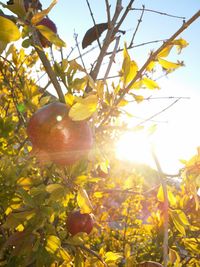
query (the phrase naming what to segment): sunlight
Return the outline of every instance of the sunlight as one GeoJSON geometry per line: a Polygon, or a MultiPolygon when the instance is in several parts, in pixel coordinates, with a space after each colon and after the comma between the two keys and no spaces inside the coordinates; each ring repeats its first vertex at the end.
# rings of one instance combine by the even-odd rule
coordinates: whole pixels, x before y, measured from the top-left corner
{"type": "Polygon", "coordinates": [[[116,145],[116,154],[117,158],[121,160],[125,160],[133,162],[146,164],[150,166],[154,166],[153,160],[151,154],[150,146],[150,142],[148,136],[144,134],[146,133],[140,131],[138,132],[129,132],[131,131],[124,133],[119,140],[116,145]]]}

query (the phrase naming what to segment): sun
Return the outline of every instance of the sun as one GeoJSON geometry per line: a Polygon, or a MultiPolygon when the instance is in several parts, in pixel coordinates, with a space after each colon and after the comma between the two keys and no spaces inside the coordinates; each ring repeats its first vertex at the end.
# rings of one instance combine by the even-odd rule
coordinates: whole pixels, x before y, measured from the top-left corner
{"type": "Polygon", "coordinates": [[[139,131],[135,132],[131,131],[128,131],[122,135],[121,136],[118,141],[116,145],[116,156],[119,160],[123,160],[133,162],[146,164],[150,166],[154,167],[154,164],[153,159],[151,155],[151,145],[149,137],[143,132],[139,131]]]}

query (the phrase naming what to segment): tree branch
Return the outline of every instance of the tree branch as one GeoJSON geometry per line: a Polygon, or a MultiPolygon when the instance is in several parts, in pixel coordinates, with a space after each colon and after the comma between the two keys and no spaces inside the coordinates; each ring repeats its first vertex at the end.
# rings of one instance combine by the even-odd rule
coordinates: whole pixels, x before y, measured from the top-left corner
{"type": "Polygon", "coordinates": [[[168,212],[169,206],[168,196],[167,189],[167,185],[165,179],[166,178],[165,175],[164,175],[157,157],[155,153],[153,146],[152,148],[152,156],[155,162],[158,172],[159,179],[160,179],[163,190],[164,202],[164,214],[163,218],[164,224],[163,222],[164,229],[163,248],[163,255],[164,267],[167,267],[168,263],[168,232],[169,216],[168,212]]]}
{"type": "Polygon", "coordinates": [[[51,65],[44,52],[41,48],[42,47],[40,42],[38,36],[37,30],[34,28],[32,28],[33,37],[33,41],[35,49],[46,71],[48,75],[48,76],[52,83],[58,95],[60,102],[66,103],[65,102],[65,98],[60,85],[52,68],[51,65]]]}

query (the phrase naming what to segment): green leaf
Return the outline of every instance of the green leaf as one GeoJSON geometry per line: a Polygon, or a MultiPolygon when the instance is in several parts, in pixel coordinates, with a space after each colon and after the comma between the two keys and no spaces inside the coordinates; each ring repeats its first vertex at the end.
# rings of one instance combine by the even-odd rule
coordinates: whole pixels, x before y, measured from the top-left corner
{"type": "Polygon", "coordinates": [[[43,25],[37,25],[36,27],[43,36],[49,41],[55,45],[59,47],[66,47],[66,45],[64,41],[58,37],[59,36],[47,27],[43,25]]]}
{"type": "Polygon", "coordinates": [[[85,189],[80,188],[78,191],[77,197],[77,201],[79,208],[80,206],[81,213],[91,213],[93,209],[92,205],[90,201],[87,193],[85,189]]]}
{"type": "Polygon", "coordinates": [[[92,116],[95,111],[96,111],[98,102],[98,99],[96,95],[91,95],[86,98],[82,99],[79,99],[80,102],[77,103],[72,106],[69,112],[69,117],[74,121],[79,121],[87,119],[92,116]]]}
{"type": "Polygon", "coordinates": [[[0,31],[0,41],[2,41],[6,43],[12,42],[13,41],[17,41],[20,37],[21,36],[20,32],[18,28],[13,21],[4,17],[0,16],[0,26],[1,24],[0,31]]]}

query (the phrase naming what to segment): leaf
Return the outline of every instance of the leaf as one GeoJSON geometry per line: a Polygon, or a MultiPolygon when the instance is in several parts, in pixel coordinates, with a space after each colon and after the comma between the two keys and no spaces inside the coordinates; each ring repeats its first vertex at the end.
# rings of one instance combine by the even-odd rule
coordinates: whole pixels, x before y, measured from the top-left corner
{"type": "Polygon", "coordinates": [[[179,255],[176,250],[169,248],[169,257],[170,263],[172,263],[174,267],[179,267],[180,260],[181,260],[179,255]]]}
{"type": "Polygon", "coordinates": [[[134,98],[137,103],[139,103],[143,101],[144,99],[145,98],[141,95],[137,95],[132,93],[131,94],[134,98]]]}
{"type": "Polygon", "coordinates": [[[106,263],[110,263],[118,261],[122,259],[123,257],[120,253],[108,252],[105,254],[105,261],[106,263]]]}
{"type": "Polygon", "coordinates": [[[96,25],[91,28],[86,32],[82,41],[82,47],[83,49],[92,44],[92,42],[93,42],[99,38],[104,31],[108,29],[108,23],[101,23],[96,25]]]}
{"type": "Polygon", "coordinates": [[[12,42],[13,41],[17,41],[20,37],[21,36],[20,32],[18,28],[13,21],[2,16],[0,16],[0,26],[1,24],[0,31],[0,41],[2,41],[6,43],[12,42]]]}
{"type": "Polygon", "coordinates": [[[73,105],[74,101],[74,96],[72,94],[68,93],[66,95],[65,93],[65,98],[66,104],[67,104],[71,106],[73,105]]]}
{"type": "Polygon", "coordinates": [[[46,17],[51,10],[56,4],[58,1],[59,0],[53,0],[49,7],[46,9],[42,10],[42,11],[35,14],[33,16],[31,20],[31,23],[34,25],[38,24],[44,17],[46,17]]]}
{"type": "Polygon", "coordinates": [[[96,111],[98,102],[98,99],[96,95],[91,95],[86,98],[82,99],[81,102],[79,102],[73,105],[70,110],[69,113],[69,117],[74,121],[79,121],[87,119],[92,116],[92,114],[96,111]]]}
{"type": "Polygon", "coordinates": [[[55,45],[59,47],[66,47],[66,45],[64,41],[58,37],[58,35],[47,27],[43,25],[37,25],[36,27],[43,36],[49,41],[55,45]]]}
{"type": "Polygon", "coordinates": [[[1,41],[0,42],[0,56],[5,49],[7,45],[7,42],[1,41]]]}
{"type": "Polygon", "coordinates": [[[87,76],[86,76],[82,78],[77,78],[73,81],[72,85],[73,89],[80,91],[83,91],[87,84],[88,80],[87,76]]]}
{"type": "Polygon", "coordinates": [[[185,227],[190,225],[188,221],[186,216],[183,211],[179,210],[170,210],[170,215],[174,224],[174,225],[179,232],[184,235],[186,234],[185,229],[185,227]]]}
{"type": "Polygon", "coordinates": [[[122,71],[121,69],[122,75],[122,79],[124,83],[125,84],[129,83],[135,76],[138,70],[138,67],[135,61],[131,61],[131,59],[125,44],[124,50],[123,52],[124,60],[123,58],[122,71]]]}
{"type": "Polygon", "coordinates": [[[179,55],[181,53],[182,49],[188,46],[189,44],[190,43],[186,43],[188,42],[182,38],[175,40],[172,42],[175,46],[176,44],[176,47],[178,51],[179,55]]]}
{"type": "Polygon", "coordinates": [[[144,77],[142,81],[145,86],[149,89],[153,90],[156,89],[160,89],[159,85],[154,81],[146,77],[144,77]]]}
{"type": "Polygon", "coordinates": [[[165,69],[168,70],[172,70],[176,69],[184,64],[178,63],[170,62],[166,60],[159,58],[158,61],[161,66],[165,69]]]}
{"type": "Polygon", "coordinates": [[[11,5],[8,1],[7,4],[6,6],[5,4],[5,7],[15,14],[19,16],[19,17],[23,17],[27,14],[26,13],[24,6],[24,0],[13,0],[11,5]]]}
{"type": "Polygon", "coordinates": [[[169,54],[173,46],[174,45],[169,45],[167,46],[159,53],[157,57],[159,58],[162,57],[167,57],[169,54]]]}
{"type": "MultiPolygon", "coordinates": [[[[172,206],[176,205],[176,198],[172,192],[171,191],[169,187],[167,185],[167,189],[168,199],[171,206],[172,204],[172,206]]],[[[160,186],[157,194],[157,198],[160,202],[164,202],[164,199],[163,190],[162,186],[160,186]]]]}
{"type": "Polygon", "coordinates": [[[45,242],[47,242],[45,248],[47,251],[53,254],[58,251],[61,245],[61,241],[60,240],[57,236],[51,235],[47,237],[47,241],[45,242]]]}
{"type": "Polygon", "coordinates": [[[93,209],[92,205],[90,201],[87,193],[85,189],[80,188],[78,191],[77,197],[77,201],[78,205],[80,208],[81,213],[91,213],[93,209]]]}

